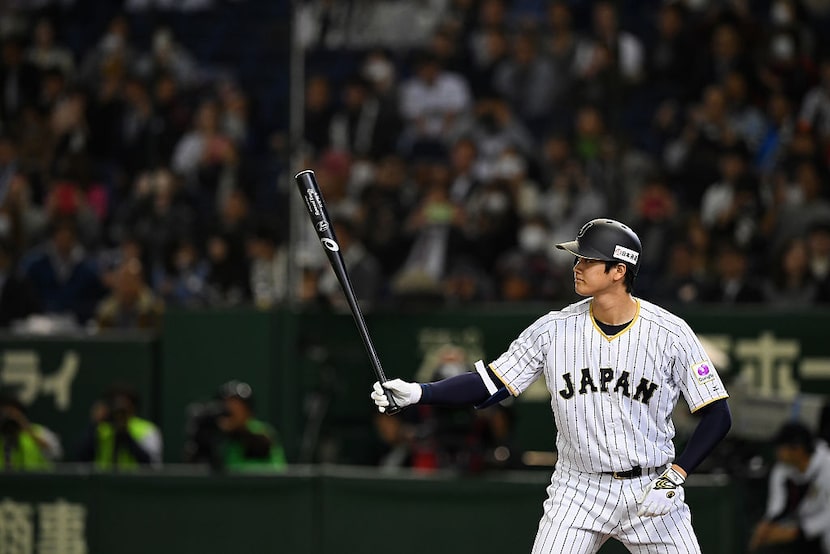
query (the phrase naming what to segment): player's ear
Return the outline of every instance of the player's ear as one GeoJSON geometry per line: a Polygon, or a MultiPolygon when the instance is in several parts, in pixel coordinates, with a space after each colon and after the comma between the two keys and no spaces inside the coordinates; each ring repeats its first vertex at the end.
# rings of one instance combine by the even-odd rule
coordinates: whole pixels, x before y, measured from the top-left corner
{"type": "Polygon", "coordinates": [[[616,265],[614,278],[618,281],[623,281],[628,270],[627,266],[621,263],[616,265]]]}

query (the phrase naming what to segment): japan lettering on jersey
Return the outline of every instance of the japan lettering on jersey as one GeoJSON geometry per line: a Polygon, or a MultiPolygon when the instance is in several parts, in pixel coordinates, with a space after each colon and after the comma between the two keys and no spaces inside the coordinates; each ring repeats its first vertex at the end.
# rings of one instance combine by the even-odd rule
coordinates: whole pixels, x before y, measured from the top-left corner
{"type": "Polygon", "coordinates": [[[639,298],[637,313],[630,324],[614,336],[606,336],[595,323],[589,298],[555,312],[548,313],[526,328],[503,354],[489,365],[514,397],[519,395],[543,373],[551,396],[551,404],[558,433],[556,443],[560,463],[579,471],[592,472],[624,471],[636,466],[647,468],[661,467],[674,460],[675,452],[672,440],[676,431],[670,417],[681,393],[692,412],[728,395],[714,366],[697,338],[686,322],[666,310],[639,298]]]}

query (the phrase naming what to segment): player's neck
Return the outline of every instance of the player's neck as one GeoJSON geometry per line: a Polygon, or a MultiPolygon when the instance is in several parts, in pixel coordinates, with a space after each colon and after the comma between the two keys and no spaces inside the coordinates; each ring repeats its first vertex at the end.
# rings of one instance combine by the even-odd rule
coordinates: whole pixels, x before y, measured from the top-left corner
{"type": "Polygon", "coordinates": [[[602,294],[593,297],[591,301],[593,316],[595,319],[609,325],[621,325],[627,323],[633,319],[637,312],[637,304],[631,294],[627,292],[609,292],[602,294]]]}

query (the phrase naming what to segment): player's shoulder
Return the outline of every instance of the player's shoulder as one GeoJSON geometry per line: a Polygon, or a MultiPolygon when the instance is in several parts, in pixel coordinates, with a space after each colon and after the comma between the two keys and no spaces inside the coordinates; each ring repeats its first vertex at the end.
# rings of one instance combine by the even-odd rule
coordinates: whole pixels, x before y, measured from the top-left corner
{"type": "Polygon", "coordinates": [[[540,316],[531,326],[533,328],[554,325],[561,321],[573,318],[588,313],[590,308],[590,298],[565,306],[557,310],[553,310],[540,316]]]}
{"type": "Polygon", "coordinates": [[[566,306],[558,310],[550,312],[548,315],[553,319],[563,319],[588,313],[590,309],[590,298],[586,298],[566,306]]]}
{"type": "Polygon", "coordinates": [[[644,320],[649,321],[664,328],[671,333],[678,335],[686,335],[692,331],[687,322],[683,319],[675,314],[664,308],[646,300],[638,299],[640,306],[640,317],[644,320]]]}

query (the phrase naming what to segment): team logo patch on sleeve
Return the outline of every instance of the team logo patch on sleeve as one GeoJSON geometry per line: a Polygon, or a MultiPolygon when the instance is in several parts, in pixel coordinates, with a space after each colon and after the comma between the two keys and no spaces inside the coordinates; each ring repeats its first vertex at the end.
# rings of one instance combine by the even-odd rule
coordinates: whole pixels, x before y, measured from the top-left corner
{"type": "Polygon", "coordinates": [[[636,264],[640,255],[635,251],[620,245],[616,245],[614,252],[613,257],[630,263],[636,264]]]}
{"type": "Polygon", "coordinates": [[[705,362],[701,362],[692,366],[692,371],[693,371],[698,382],[702,384],[714,379],[715,375],[711,362],[707,361],[705,362]]]}

